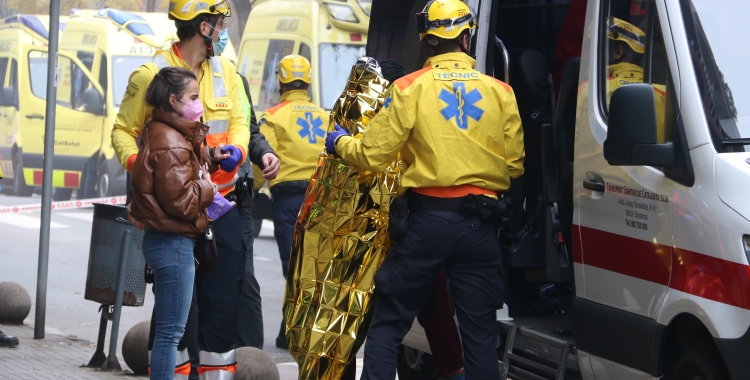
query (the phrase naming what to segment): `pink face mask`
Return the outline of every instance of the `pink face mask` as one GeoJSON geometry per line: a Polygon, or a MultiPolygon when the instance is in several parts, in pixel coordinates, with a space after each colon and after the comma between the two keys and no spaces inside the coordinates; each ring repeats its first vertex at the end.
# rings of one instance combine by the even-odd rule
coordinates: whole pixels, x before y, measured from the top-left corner
{"type": "Polygon", "coordinates": [[[188,103],[183,101],[182,99],[179,99],[185,106],[182,111],[183,117],[184,118],[191,121],[198,121],[204,113],[204,109],[202,103],[200,99],[196,98],[196,99],[188,103]]]}

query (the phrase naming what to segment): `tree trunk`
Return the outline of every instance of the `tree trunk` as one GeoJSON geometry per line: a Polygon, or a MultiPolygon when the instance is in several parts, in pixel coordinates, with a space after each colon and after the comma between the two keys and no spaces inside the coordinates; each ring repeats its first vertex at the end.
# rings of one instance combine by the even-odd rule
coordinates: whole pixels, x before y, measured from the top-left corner
{"type": "MultiPolygon", "coordinates": [[[[229,31],[230,39],[235,47],[235,49],[239,49],[241,40],[244,30],[251,8],[251,4],[250,0],[229,0],[230,7],[232,13],[231,17],[228,21],[229,25],[229,31]]],[[[240,51],[236,51],[237,55],[239,56],[240,51]]]]}
{"type": "Polygon", "coordinates": [[[147,0],[146,3],[146,11],[149,12],[155,12],[156,2],[156,0],[147,0]]]}

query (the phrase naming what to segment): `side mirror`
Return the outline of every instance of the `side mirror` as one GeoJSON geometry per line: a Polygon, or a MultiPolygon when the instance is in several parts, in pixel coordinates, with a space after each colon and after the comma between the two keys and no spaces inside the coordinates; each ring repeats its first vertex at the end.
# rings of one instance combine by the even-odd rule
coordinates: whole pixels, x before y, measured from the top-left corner
{"type": "Polygon", "coordinates": [[[11,107],[18,108],[18,103],[16,98],[15,93],[14,87],[10,86],[2,88],[2,94],[0,98],[0,106],[7,107],[11,107]]]}
{"type": "Polygon", "coordinates": [[[648,84],[632,84],[618,88],[612,95],[610,103],[609,118],[607,137],[603,145],[604,157],[611,166],[641,166],[670,167],[676,164],[674,143],[657,144],[657,117],[653,87],[648,84]]]}
{"type": "Polygon", "coordinates": [[[83,101],[84,111],[90,113],[98,115],[104,115],[104,101],[102,96],[95,88],[90,88],[85,90],[83,94],[83,101]]]}

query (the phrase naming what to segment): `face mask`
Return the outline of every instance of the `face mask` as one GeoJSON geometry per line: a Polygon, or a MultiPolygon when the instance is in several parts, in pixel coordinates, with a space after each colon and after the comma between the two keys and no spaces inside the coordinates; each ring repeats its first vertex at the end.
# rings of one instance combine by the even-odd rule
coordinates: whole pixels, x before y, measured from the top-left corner
{"type": "Polygon", "coordinates": [[[229,30],[225,29],[218,32],[219,41],[217,42],[212,42],[213,52],[214,50],[214,56],[220,56],[226,47],[229,38],[228,35],[228,31],[229,30]]]}
{"type": "Polygon", "coordinates": [[[184,118],[191,121],[198,121],[204,113],[204,109],[200,99],[196,98],[196,99],[188,103],[184,102],[181,98],[180,100],[185,106],[182,111],[183,117],[184,118]]]}

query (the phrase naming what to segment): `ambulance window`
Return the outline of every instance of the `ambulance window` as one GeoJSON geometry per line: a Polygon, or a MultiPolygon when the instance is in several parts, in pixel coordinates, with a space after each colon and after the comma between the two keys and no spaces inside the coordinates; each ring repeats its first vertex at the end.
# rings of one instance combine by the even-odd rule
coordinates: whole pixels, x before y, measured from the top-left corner
{"type": "Polygon", "coordinates": [[[105,99],[107,95],[108,83],[108,76],[107,74],[108,68],[106,56],[105,54],[102,54],[100,60],[100,67],[98,80],[101,87],[104,93],[105,99]]]}
{"type": "Polygon", "coordinates": [[[280,60],[285,56],[294,53],[294,49],[295,41],[291,40],[270,40],[268,46],[263,67],[263,77],[260,83],[260,95],[256,101],[258,102],[258,110],[263,111],[276,105],[279,101],[279,95],[278,80],[276,76],[276,71],[280,60]]]}
{"type": "Polygon", "coordinates": [[[17,61],[14,59],[4,57],[0,59],[0,86],[5,92],[5,88],[12,88],[15,101],[14,103],[17,104],[18,102],[18,78],[17,61]]]}
{"type": "Polygon", "coordinates": [[[304,43],[300,43],[299,54],[300,55],[304,57],[309,61],[312,61],[311,54],[311,50],[310,46],[304,43]]]}
{"type": "Polygon", "coordinates": [[[7,77],[9,58],[7,57],[0,57],[0,84],[3,88],[7,85],[6,81],[7,77]]]}
{"type": "Polygon", "coordinates": [[[600,52],[601,86],[599,92],[600,105],[603,115],[607,115],[611,95],[617,88],[636,83],[647,83],[653,86],[657,118],[657,140],[661,143],[672,141],[675,122],[674,112],[668,112],[667,97],[671,96],[668,88],[669,76],[669,64],[656,6],[652,0],[610,0],[603,17],[600,21],[601,39],[600,52]]]}
{"type": "Polygon", "coordinates": [[[346,44],[332,44],[324,43],[319,46],[320,98],[320,106],[328,110],[332,109],[335,102],[339,97],[348,78],[352,67],[358,59],[366,55],[366,49],[365,45],[346,44]]]}
{"type": "Polygon", "coordinates": [[[47,63],[47,53],[42,51],[30,51],[28,56],[29,76],[33,95],[43,100],[46,100],[46,93],[47,63]]]}
{"type": "MultiPolygon", "coordinates": [[[[298,54],[304,57],[310,62],[312,62],[311,53],[311,47],[303,42],[301,42],[300,45],[299,52],[298,54]]],[[[312,100],[313,96],[312,90],[314,88],[311,86],[309,87],[308,88],[308,95],[312,100]]]]}

